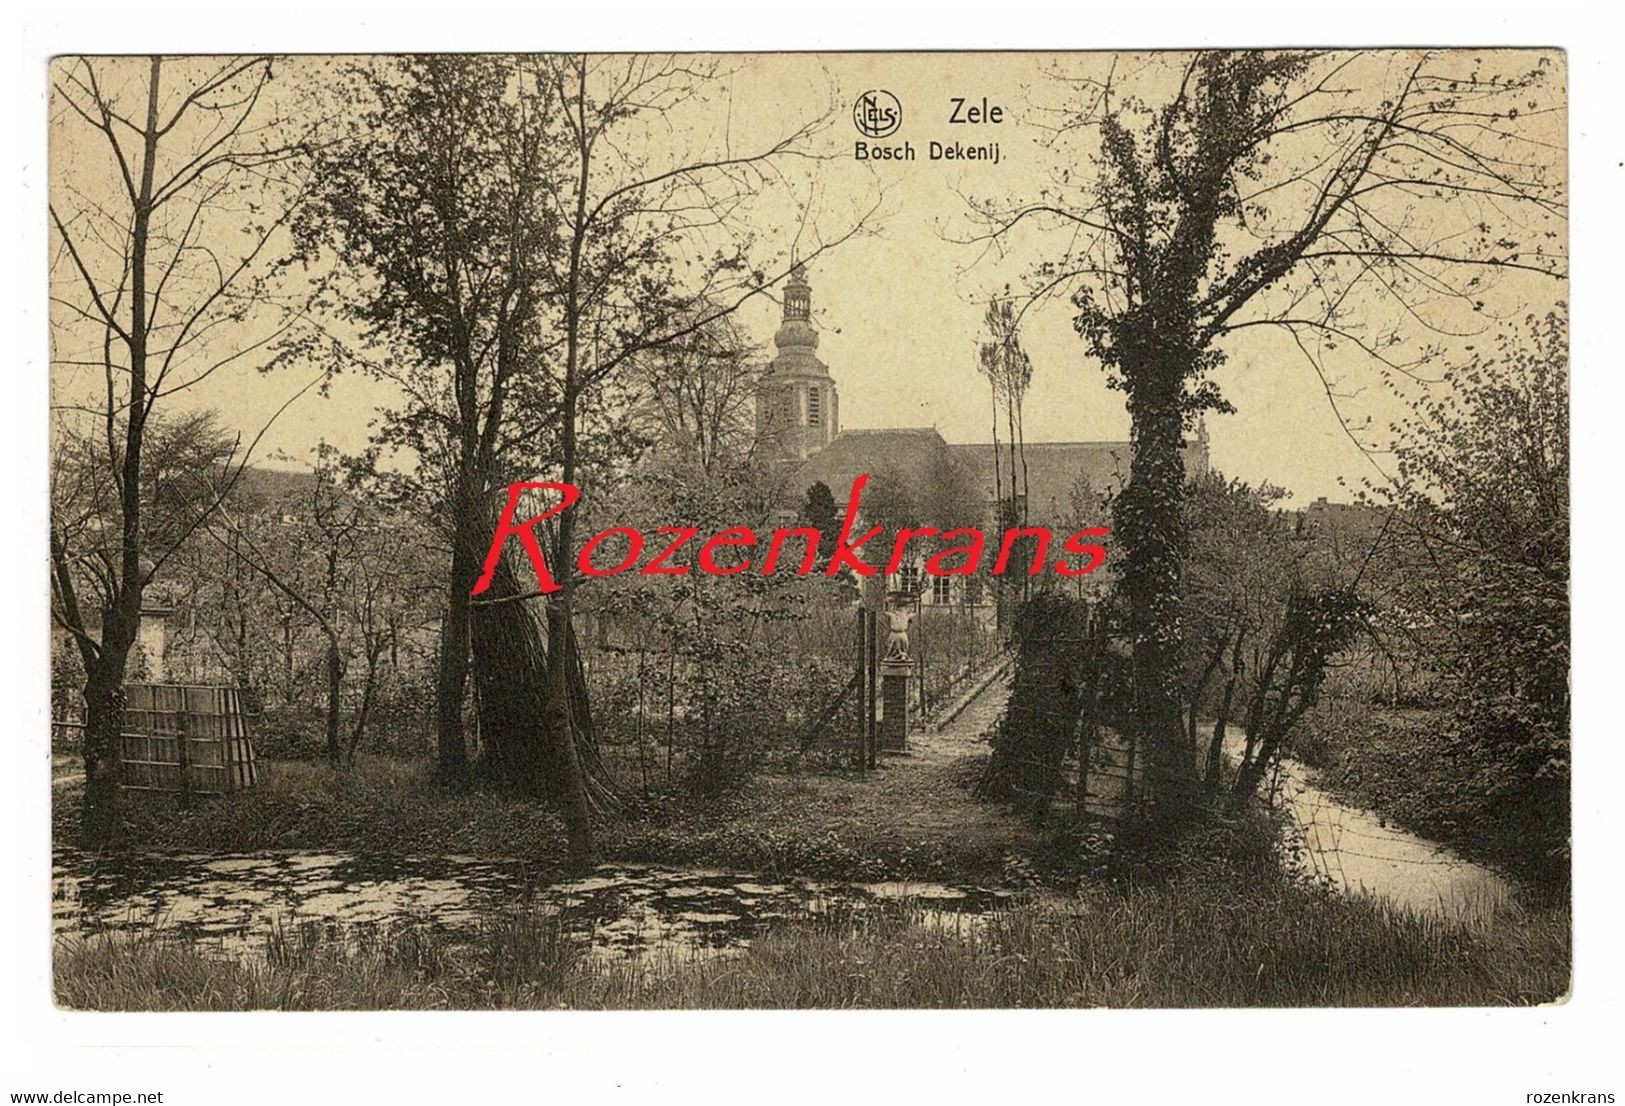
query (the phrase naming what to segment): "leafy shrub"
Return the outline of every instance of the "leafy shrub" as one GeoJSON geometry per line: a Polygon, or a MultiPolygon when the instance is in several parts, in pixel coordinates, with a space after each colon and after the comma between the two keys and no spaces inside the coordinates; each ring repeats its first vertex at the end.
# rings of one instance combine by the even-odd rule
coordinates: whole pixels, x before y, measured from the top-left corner
{"type": "Polygon", "coordinates": [[[1040,804],[1052,794],[1059,783],[1061,767],[1072,742],[1078,707],[1079,658],[1089,631],[1089,606],[1082,600],[1052,592],[1042,592],[1016,609],[1013,625],[1016,656],[1011,695],[994,734],[993,753],[979,791],[986,796],[1040,804]]]}

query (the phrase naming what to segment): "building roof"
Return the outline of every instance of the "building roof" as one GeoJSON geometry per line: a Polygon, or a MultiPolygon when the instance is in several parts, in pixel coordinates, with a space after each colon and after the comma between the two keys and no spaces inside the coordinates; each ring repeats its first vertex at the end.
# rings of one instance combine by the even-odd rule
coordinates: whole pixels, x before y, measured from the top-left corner
{"type": "Polygon", "coordinates": [[[1331,502],[1323,496],[1298,511],[1300,529],[1315,537],[1333,544],[1356,548],[1370,548],[1376,541],[1390,522],[1390,511],[1376,504],[1331,502]]]}
{"type": "MultiPolygon", "coordinates": [[[[1016,484],[1027,488],[1029,516],[1036,520],[1064,515],[1070,510],[1073,489],[1081,475],[1097,495],[1120,490],[1127,482],[1131,457],[1131,443],[1124,441],[1094,441],[1090,442],[1029,442],[1015,453],[1016,484]]],[[[948,447],[990,501],[996,498],[996,470],[1005,495],[1009,495],[1012,477],[1010,450],[1008,444],[974,443],[948,447]],[[998,453],[995,470],[995,447],[998,453]]]]}
{"type": "Polygon", "coordinates": [[[275,469],[251,464],[243,470],[233,489],[234,500],[239,503],[248,498],[258,503],[268,503],[294,497],[309,497],[315,482],[315,473],[308,469],[275,469]]]}
{"type": "Polygon", "coordinates": [[[844,430],[826,446],[801,465],[790,484],[791,493],[798,498],[817,481],[828,486],[842,510],[853,480],[860,474],[889,474],[905,479],[917,479],[932,471],[937,465],[955,463],[951,449],[934,428],[844,430]]]}
{"type": "MultiPolygon", "coordinates": [[[[887,473],[911,480],[922,480],[945,462],[956,466],[989,503],[998,498],[995,475],[995,446],[990,443],[947,444],[934,427],[845,430],[827,446],[802,464],[789,483],[790,493],[799,498],[814,482],[823,481],[841,505],[854,478],[861,473],[887,473]]],[[[1081,475],[1097,494],[1117,493],[1128,481],[1132,447],[1127,441],[1089,441],[1081,442],[1029,442],[1016,456],[1018,475],[1025,462],[1025,483],[1029,497],[1029,517],[1035,521],[1058,518],[1070,513],[1074,488],[1081,475]]],[[[1207,471],[1206,448],[1198,442],[1185,446],[1186,469],[1193,475],[1207,471]]],[[[997,446],[997,465],[1005,496],[1010,490],[1010,458],[1007,444],[997,446]]]]}

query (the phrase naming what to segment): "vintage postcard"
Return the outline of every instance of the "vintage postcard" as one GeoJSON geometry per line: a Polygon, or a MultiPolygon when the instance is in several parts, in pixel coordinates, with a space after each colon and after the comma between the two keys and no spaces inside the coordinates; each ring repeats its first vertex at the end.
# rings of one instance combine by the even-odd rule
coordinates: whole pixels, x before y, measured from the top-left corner
{"type": "Polygon", "coordinates": [[[50,508],[52,983],[63,1011],[1516,1006],[1561,1003],[1571,991],[1567,64],[1561,49],[1410,49],[1099,52],[58,56],[49,63],[50,508]]]}

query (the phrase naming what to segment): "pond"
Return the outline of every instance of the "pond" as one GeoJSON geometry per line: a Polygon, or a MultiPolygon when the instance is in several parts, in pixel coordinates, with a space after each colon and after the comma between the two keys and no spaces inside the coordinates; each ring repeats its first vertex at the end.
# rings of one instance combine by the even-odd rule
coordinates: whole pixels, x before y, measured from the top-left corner
{"type": "Polygon", "coordinates": [[[103,858],[65,849],[57,851],[53,890],[53,926],[58,938],[158,930],[205,941],[241,957],[260,955],[271,933],[315,926],[338,938],[381,927],[415,924],[441,931],[452,940],[475,935],[483,922],[518,909],[554,917],[563,931],[583,939],[589,957],[605,962],[652,962],[665,957],[704,958],[743,948],[771,928],[792,920],[835,919],[905,903],[933,926],[973,927],[1017,896],[1012,891],[906,882],[852,884],[805,880],[776,880],[725,871],[624,864],[600,866],[584,877],[561,881],[524,862],[452,857],[386,859],[336,853],[276,852],[230,855],[149,855],[103,858]]]}

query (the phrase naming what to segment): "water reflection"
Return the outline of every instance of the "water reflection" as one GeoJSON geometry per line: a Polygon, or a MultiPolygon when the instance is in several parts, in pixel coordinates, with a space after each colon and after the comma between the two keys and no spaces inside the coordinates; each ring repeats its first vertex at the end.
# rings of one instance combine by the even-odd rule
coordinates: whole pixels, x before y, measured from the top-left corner
{"type": "Polygon", "coordinates": [[[627,864],[601,866],[585,877],[561,882],[527,862],[451,857],[395,859],[328,853],[266,853],[218,856],[161,855],[105,859],[63,849],[56,854],[52,921],[59,937],[138,932],[155,928],[182,937],[205,940],[239,956],[259,955],[272,932],[314,926],[337,938],[384,926],[424,925],[455,939],[474,936],[482,923],[518,909],[556,918],[562,930],[583,939],[592,957],[608,962],[711,955],[743,947],[773,926],[793,919],[843,920],[890,903],[908,902],[929,924],[968,929],[1014,895],[1008,891],[917,883],[844,884],[809,880],[772,881],[736,873],[627,864]]]}

